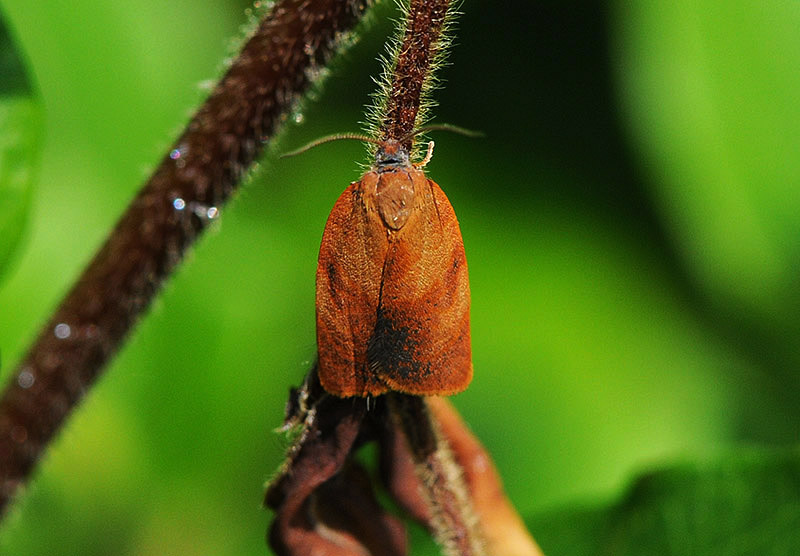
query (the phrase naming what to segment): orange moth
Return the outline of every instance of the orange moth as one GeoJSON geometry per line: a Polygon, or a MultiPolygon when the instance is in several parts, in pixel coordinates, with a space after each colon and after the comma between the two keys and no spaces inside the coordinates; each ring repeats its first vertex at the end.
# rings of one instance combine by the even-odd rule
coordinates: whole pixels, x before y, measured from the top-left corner
{"type": "Polygon", "coordinates": [[[316,314],[319,378],[326,391],[341,397],[374,396],[393,391],[417,395],[448,395],[465,390],[472,378],[469,314],[470,296],[466,259],[460,229],[450,202],[438,185],[424,174],[422,168],[431,157],[433,145],[431,141],[426,159],[417,164],[411,163],[409,151],[403,144],[419,131],[400,140],[379,141],[355,136],[339,136],[345,138],[358,138],[378,144],[375,162],[359,181],[353,182],[337,200],[326,223],[320,248],[316,278],[316,314]]]}

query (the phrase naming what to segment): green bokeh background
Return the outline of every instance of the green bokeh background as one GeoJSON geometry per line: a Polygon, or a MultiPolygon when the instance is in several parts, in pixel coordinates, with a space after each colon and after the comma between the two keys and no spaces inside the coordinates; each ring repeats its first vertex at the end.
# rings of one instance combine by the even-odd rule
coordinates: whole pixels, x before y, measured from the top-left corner
{"type": "MultiPolygon", "coordinates": [[[[465,2],[436,114],[436,119],[485,131],[486,140],[441,134],[428,172],[446,191],[459,216],[470,266],[475,379],[470,389],[453,400],[496,459],[510,496],[524,516],[579,501],[611,499],[635,473],[677,460],[702,459],[734,446],[795,444],[800,430],[800,118],[800,4],[677,0],[673,2],[465,2]]],[[[280,162],[270,156],[190,256],[41,462],[37,476],[0,531],[0,554],[264,554],[268,513],[261,510],[262,486],[280,462],[286,442],[271,430],[280,424],[288,387],[299,382],[314,356],[314,276],[318,244],[328,211],[364,160],[363,147],[342,141],[280,162]]],[[[45,103],[46,135],[38,186],[23,249],[0,287],[0,374],[5,381],[46,317],[73,281],[204,94],[198,85],[218,75],[245,18],[246,2],[0,2],[45,103]]],[[[336,63],[323,89],[287,129],[277,147],[281,152],[328,133],[358,129],[393,9],[382,8],[360,43],[336,63]]]]}

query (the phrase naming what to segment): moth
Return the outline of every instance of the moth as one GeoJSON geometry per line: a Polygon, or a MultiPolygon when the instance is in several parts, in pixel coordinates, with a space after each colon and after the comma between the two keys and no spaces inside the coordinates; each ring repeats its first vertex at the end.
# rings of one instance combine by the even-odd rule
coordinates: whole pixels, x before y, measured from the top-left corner
{"type": "Polygon", "coordinates": [[[465,390],[473,375],[470,338],[470,293],[467,264],[460,228],[452,206],[441,188],[422,171],[432,154],[433,142],[429,144],[428,154],[422,162],[414,164],[404,143],[407,139],[380,141],[354,136],[378,144],[374,165],[358,181],[351,183],[335,203],[323,232],[316,276],[316,331],[318,351],[318,374],[322,385],[328,392],[341,397],[376,396],[392,391],[418,395],[449,395],[465,390]]]}

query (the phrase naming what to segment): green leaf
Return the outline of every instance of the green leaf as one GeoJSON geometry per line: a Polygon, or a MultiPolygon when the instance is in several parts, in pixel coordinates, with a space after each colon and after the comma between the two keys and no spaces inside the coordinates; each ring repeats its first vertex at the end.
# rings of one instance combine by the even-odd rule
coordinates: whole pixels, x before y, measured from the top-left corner
{"type": "Polygon", "coordinates": [[[604,508],[584,508],[554,512],[534,520],[530,528],[548,556],[649,555],[669,556],[704,555],[726,556],[755,555],[759,556],[800,554],[800,451],[775,453],[751,452],[726,457],[711,463],[684,465],[640,476],[619,502],[604,508]]]}
{"type": "Polygon", "coordinates": [[[24,65],[8,30],[0,18],[0,75],[4,77],[0,81],[0,281],[4,277],[23,236],[23,232],[29,213],[36,170],[38,166],[41,137],[41,107],[33,88],[26,76],[24,65]]]}

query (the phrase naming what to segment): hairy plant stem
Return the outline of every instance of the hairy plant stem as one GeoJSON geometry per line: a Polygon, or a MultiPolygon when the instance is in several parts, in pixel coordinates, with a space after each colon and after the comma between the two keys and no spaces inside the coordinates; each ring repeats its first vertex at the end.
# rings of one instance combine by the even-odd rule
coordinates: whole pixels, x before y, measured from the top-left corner
{"type": "Polygon", "coordinates": [[[422,495],[430,511],[428,525],[446,554],[454,556],[479,556],[485,554],[485,544],[463,475],[463,470],[454,457],[447,442],[440,432],[437,424],[427,405],[425,398],[400,394],[388,394],[388,399],[390,415],[405,436],[414,462],[415,472],[422,488],[422,495]]]}
{"type": "MultiPolygon", "coordinates": [[[[441,53],[442,34],[445,28],[450,7],[450,0],[410,0],[404,35],[396,57],[381,130],[382,140],[404,138],[416,128],[418,117],[424,105],[424,94],[432,81],[437,59],[441,53]]],[[[407,149],[411,148],[414,138],[408,138],[404,145],[407,149]]]]}
{"type": "Polygon", "coordinates": [[[302,95],[343,42],[342,37],[357,24],[370,0],[279,0],[261,22],[214,91],[193,118],[113,229],[107,240],[44,327],[6,386],[0,401],[0,511],[5,509],[13,495],[28,479],[44,449],[108,363],[187,250],[212,220],[302,95]]]}

